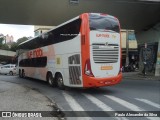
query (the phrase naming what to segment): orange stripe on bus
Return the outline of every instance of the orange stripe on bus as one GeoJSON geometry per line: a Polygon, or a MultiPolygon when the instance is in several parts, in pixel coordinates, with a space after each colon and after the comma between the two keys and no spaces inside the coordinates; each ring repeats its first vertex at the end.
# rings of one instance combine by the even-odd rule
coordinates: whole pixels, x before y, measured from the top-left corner
{"type": "Polygon", "coordinates": [[[87,59],[90,59],[90,54],[89,41],[90,37],[89,39],[90,35],[89,37],[90,32],[89,27],[89,17],[88,13],[83,13],[85,14],[80,15],[81,20],[82,18],[81,28],[80,33],[81,31],[81,53],[82,61],[81,59],[82,63],[82,73],[83,87],[86,87],[88,84],[87,80],[87,76],[85,74],[85,70],[84,72],[85,68],[85,64],[87,59]]]}

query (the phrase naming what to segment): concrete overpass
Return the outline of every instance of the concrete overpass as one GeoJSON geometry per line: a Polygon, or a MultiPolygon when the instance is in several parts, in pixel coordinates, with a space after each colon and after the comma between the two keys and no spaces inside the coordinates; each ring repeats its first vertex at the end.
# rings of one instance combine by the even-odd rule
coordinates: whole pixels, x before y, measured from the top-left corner
{"type": "Polygon", "coordinates": [[[0,3],[0,23],[13,24],[37,25],[46,25],[55,26],[80,14],[86,12],[97,12],[110,14],[115,16],[119,18],[121,25],[122,28],[127,29],[133,29],[137,31],[145,30],[148,29],[160,21],[160,2],[150,2],[147,0],[79,0],[79,3],[75,5],[69,3],[70,0],[15,0],[1,0],[0,3]]]}
{"type": "Polygon", "coordinates": [[[9,62],[9,63],[13,62],[13,58],[14,58],[16,54],[17,53],[12,51],[2,50],[0,48],[0,63],[3,62],[9,62]]]}

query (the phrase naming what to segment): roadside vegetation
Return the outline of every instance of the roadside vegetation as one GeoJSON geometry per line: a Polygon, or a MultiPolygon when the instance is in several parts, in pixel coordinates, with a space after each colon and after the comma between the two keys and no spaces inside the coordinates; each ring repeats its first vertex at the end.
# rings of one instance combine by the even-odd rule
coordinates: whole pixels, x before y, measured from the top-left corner
{"type": "Polygon", "coordinates": [[[0,37],[0,49],[4,50],[8,50],[16,52],[18,45],[23,42],[29,39],[31,38],[29,37],[25,37],[19,38],[16,42],[6,43],[5,42],[5,37],[1,36],[0,37]]]}

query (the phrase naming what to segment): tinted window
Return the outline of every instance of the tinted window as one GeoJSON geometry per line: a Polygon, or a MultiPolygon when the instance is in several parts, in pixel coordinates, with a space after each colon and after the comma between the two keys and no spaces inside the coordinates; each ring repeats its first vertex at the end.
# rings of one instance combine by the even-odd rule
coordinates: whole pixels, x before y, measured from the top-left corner
{"type": "Polygon", "coordinates": [[[47,57],[40,57],[36,58],[24,59],[23,59],[19,62],[19,66],[22,67],[45,67],[47,64],[47,57]]]}
{"type": "Polygon", "coordinates": [[[4,68],[10,68],[10,66],[4,66],[4,68]]]}
{"type": "Polygon", "coordinates": [[[119,28],[119,24],[117,20],[114,18],[110,16],[103,16],[92,14],[91,13],[89,18],[90,26],[90,30],[105,30],[117,32],[119,33],[120,32],[119,28]]]}
{"type": "Polygon", "coordinates": [[[36,48],[45,46],[58,43],[73,39],[75,37],[79,34],[80,30],[81,23],[81,19],[79,19],[81,18],[77,19],[71,22],[60,27],[50,31],[29,41],[19,46],[19,48],[26,49],[34,49],[36,48]]]}

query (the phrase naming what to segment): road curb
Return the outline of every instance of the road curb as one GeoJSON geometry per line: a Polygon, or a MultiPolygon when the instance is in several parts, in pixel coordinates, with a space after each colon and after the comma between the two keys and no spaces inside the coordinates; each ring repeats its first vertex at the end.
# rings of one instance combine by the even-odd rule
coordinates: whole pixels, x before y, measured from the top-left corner
{"type": "Polygon", "coordinates": [[[123,79],[126,80],[156,80],[160,81],[160,77],[158,76],[154,76],[150,74],[145,75],[145,77],[142,73],[138,72],[126,72],[128,73],[123,73],[123,79]]]}

